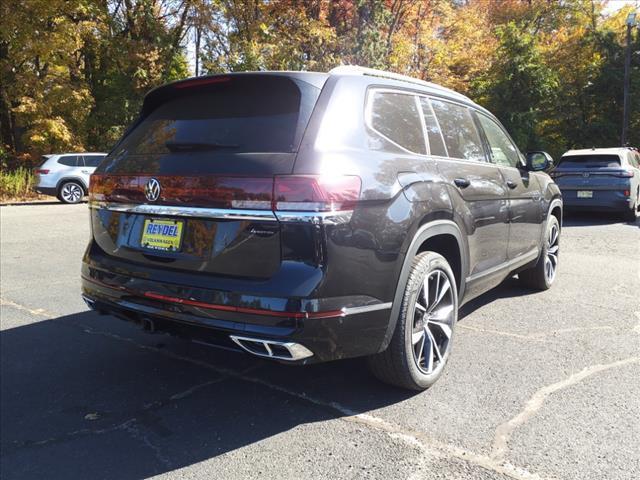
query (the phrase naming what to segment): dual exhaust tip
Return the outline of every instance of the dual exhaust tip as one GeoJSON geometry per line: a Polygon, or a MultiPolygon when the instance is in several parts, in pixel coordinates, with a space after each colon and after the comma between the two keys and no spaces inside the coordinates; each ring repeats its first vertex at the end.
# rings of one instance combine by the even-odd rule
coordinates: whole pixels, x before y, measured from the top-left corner
{"type": "Polygon", "coordinates": [[[284,342],[252,338],[233,335],[230,335],[231,340],[247,352],[253,355],[273,359],[288,361],[295,361],[304,359],[313,356],[312,352],[304,346],[294,342],[284,342]]]}

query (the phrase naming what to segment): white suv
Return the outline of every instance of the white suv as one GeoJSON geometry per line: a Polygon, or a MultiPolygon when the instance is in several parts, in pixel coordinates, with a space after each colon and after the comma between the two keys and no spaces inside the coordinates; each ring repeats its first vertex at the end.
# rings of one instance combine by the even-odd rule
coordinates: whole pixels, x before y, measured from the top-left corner
{"type": "Polygon", "coordinates": [[[35,171],[37,181],[35,189],[38,193],[55,196],[64,203],[78,203],[88,191],[90,177],[107,153],[71,153],[67,154],[43,155],[43,162],[35,171]]]}

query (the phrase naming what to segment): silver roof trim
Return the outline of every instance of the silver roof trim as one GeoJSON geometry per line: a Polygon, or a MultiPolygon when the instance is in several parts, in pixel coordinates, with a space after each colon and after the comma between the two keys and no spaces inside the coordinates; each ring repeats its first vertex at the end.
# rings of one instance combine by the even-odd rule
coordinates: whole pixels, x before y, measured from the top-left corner
{"type": "Polygon", "coordinates": [[[434,90],[443,92],[453,97],[461,98],[469,102],[474,103],[471,99],[460,93],[440,85],[404,75],[355,65],[341,65],[330,70],[328,74],[335,75],[366,75],[415,84],[430,88],[434,90]]]}

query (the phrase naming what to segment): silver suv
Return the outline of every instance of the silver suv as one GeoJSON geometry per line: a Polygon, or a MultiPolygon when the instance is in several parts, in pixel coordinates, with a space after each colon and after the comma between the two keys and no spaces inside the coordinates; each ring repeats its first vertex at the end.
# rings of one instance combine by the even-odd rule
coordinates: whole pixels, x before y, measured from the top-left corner
{"type": "Polygon", "coordinates": [[[35,190],[39,193],[54,196],[64,203],[78,203],[88,191],[90,176],[106,155],[106,153],[75,153],[71,154],[43,155],[43,162],[35,171],[37,179],[35,190]]]}

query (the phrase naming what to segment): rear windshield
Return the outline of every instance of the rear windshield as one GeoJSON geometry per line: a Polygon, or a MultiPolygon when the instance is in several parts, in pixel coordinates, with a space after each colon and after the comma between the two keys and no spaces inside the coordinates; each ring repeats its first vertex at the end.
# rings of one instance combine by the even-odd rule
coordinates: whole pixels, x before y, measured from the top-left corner
{"type": "Polygon", "coordinates": [[[219,83],[182,88],[168,86],[169,95],[139,123],[135,126],[115,149],[99,170],[114,173],[208,173],[230,172],[245,173],[255,154],[290,154],[296,151],[320,90],[306,82],[286,77],[248,75],[223,77],[219,83]]]}
{"type": "Polygon", "coordinates": [[[577,169],[592,168],[620,167],[620,158],[616,155],[577,155],[573,156],[569,156],[561,158],[558,167],[561,168],[571,169],[573,168],[577,169]]]}

